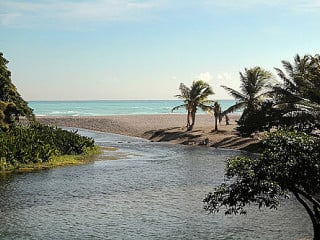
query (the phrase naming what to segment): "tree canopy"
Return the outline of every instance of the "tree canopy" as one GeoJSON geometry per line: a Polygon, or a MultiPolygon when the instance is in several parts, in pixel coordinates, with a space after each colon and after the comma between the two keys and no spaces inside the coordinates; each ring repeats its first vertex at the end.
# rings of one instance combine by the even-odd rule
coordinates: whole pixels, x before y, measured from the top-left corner
{"type": "Polygon", "coordinates": [[[198,109],[199,108],[205,111],[211,111],[211,106],[209,105],[213,102],[210,100],[208,100],[208,96],[214,94],[212,89],[210,85],[202,80],[197,80],[199,81],[193,81],[193,82],[190,88],[185,85],[186,84],[181,83],[179,88],[181,93],[175,96],[183,100],[184,104],[175,107],[171,110],[173,111],[177,110],[181,108],[185,108],[187,111],[187,128],[188,130],[192,130],[195,123],[195,116],[198,109]]]}
{"type": "Polygon", "coordinates": [[[281,110],[281,123],[284,125],[291,125],[300,130],[311,130],[315,128],[320,128],[320,55],[305,55],[302,57],[296,54],[293,63],[286,61],[282,61],[284,71],[278,68],[276,70],[282,82],[281,84],[277,84],[274,88],[275,107],[279,110],[281,110]]]}
{"type": "Polygon", "coordinates": [[[14,85],[11,80],[11,72],[8,70],[7,65],[9,61],[3,57],[3,53],[0,52],[0,129],[6,129],[22,116],[26,117],[30,120],[34,120],[33,110],[29,107],[27,103],[21,96],[14,85]]]}
{"type": "Polygon", "coordinates": [[[227,113],[233,112],[240,109],[256,109],[260,104],[268,92],[267,86],[269,86],[269,82],[272,76],[270,72],[265,70],[260,67],[255,67],[248,69],[246,67],[244,73],[240,72],[240,78],[241,82],[240,91],[235,90],[224,85],[221,86],[232,96],[237,100],[237,103],[224,111],[227,113]]]}
{"type": "Polygon", "coordinates": [[[246,67],[244,73],[240,72],[240,78],[241,82],[240,91],[238,91],[224,85],[221,86],[233,97],[238,101],[235,104],[231,106],[222,113],[222,115],[233,112],[238,110],[243,109],[243,112],[238,122],[239,126],[238,129],[241,134],[245,135],[249,135],[256,130],[260,129],[259,121],[257,121],[261,116],[261,108],[262,104],[265,99],[270,93],[270,83],[272,76],[270,72],[265,70],[260,67],[255,67],[248,69],[246,67]]]}
{"type": "Polygon", "coordinates": [[[281,200],[287,196],[288,192],[291,192],[303,206],[306,210],[312,221],[314,230],[314,239],[320,239],[320,202],[319,198],[320,188],[320,141],[319,137],[307,135],[306,133],[293,131],[278,131],[268,135],[268,137],[263,143],[266,150],[257,158],[250,158],[238,156],[228,160],[226,166],[226,177],[227,181],[214,189],[213,193],[209,193],[204,200],[206,210],[212,213],[218,212],[223,207],[226,214],[242,214],[246,213],[246,206],[253,202],[259,207],[276,208],[281,200]]]}
{"type": "Polygon", "coordinates": [[[279,83],[273,84],[271,73],[259,67],[245,69],[244,73],[239,72],[241,81],[240,92],[226,86],[222,86],[232,96],[237,100],[236,104],[230,107],[221,114],[223,114],[235,111],[243,108],[243,112],[239,120],[237,129],[241,135],[251,135],[253,132],[270,130],[273,127],[286,127],[291,126],[298,130],[310,132],[316,129],[320,129],[320,55],[305,55],[302,57],[297,54],[292,63],[288,61],[282,61],[283,70],[279,68],[275,68],[280,79],[279,83]]]}

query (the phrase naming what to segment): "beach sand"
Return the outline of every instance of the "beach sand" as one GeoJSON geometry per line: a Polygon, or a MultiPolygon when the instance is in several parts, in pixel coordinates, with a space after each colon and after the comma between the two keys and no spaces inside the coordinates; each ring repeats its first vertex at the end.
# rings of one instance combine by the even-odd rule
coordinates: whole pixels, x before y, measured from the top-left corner
{"type": "Polygon", "coordinates": [[[40,123],[53,126],[81,128],[105,132],[145,138],[154,141],[164,141],[178,144],[195,145],[204,145],[214,147],[220,147],[224,148],[250,150],[251,146],[260,141],[258,137],[248,138],[239,137],[235,129],[236,125],[236,121],[240,115],[230,115],[230,125],[226,125],[224,120],[219,125],[219,131],[214,133],[214,122],[213,117],[208,114],[197,114],[196,121],[193,131],[187,131],[186,127],[186,115],[178,114],[165,114],[161,115],[131,115],[91,117],[36,117],[40,123]]]}

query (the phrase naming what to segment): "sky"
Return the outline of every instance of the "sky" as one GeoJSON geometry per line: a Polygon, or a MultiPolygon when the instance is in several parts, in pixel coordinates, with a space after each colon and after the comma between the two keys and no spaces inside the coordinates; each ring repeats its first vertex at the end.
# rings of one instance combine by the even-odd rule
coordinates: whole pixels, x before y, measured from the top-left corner
{"type": "Polygon", "coordinates": [[[292,61],[295,55],[313,54],[320,53],[320,0],[161,0],[30,0],[26,1],[8,0],[0,0],[0,50],[9,61],[8,67],[12,74],[12,80],[23,98],[29,101],[34,100],[102,100],[175,99],[175,95],[179,93],[179,84],[183,83],[190,86],[194,80],[204,80],[211,85],[215,93],[212,99],[232,99],[220,85],[238,89],[240,85],[239,73],[248,68],[259,66],[274,73],[274,67],[281,68],[281,60],[292,61]]]}

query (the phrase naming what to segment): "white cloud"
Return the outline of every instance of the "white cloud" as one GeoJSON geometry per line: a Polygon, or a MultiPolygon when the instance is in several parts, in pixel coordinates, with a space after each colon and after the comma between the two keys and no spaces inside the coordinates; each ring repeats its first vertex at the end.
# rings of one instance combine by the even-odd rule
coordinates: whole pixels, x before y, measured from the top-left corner
{"type": "Polygon", "coordinates": [[[221,73],[217,74],[217,79],[220,81],[227,81],[232,79],[232,74],[228,73],[221,73]]]}
{"type": "Polygon", "coordinates": [[[195,75],[196,80],[202,80],[206,82],[208,82],[212,80],[213,78],[213,77],[210,72],[205,72],[201,73],[197,75],[195,75]]]}
{"type": "Polygon", "coordinates": [[[237,76],[232,73],[227,72],[223,72],[215,75],[214,80],[216,86],[226,85],[226,86],[237,89],[238,88],[239,88],[240,83],[239,76],[237,76]]]}
{"type": "Polygon", "coordinates": [[[227,86],[238,90],[239,88],[240,83],[239,81],[239,77],[233,73],[228,72],[224,72],[213,74],[209,72],[203,72],[199,74],[194,74],[194,80],[202,80],[209,83],[212,87],[215,93],[213,97],[215,99],[232,99],[232,98],[221,86],[221,85],[225,85],[227,86]]]}
{"type": "Polygon", "coordinates": [[[213,87],[216,94],[215,93],[215,98],[218,99],[232,99],[232,98],[221,86],[221,85],[225,85],[234,89],[239,90],[240,84],[239,76],[229,72],[223,72],[215,74],[213,81],[214,82],[213,87]]]}
{"type": "Polygon", "coordinates": [[[214,1],[208,0],[205,3],[206,6],[211,7],[216,11],[222,11],[233,10],[237,11],[242,10],[249,10],[253,8],[260,7],[281,7],[294,12],[304,12],[306,11],[311,12],[315,12],[319,11],[320,7],[320,0],[294,0],[296,1],[288,0],[248,0],[244,1],[234,0],[218,0],[214,1]]]}
{"type": "Polygon", "coordinates": [[[19,18],[20,14],[16,13],[1,13],[0,16],[0,25],[10,25],[15,22],[16,19],[19,18]]]}
{"type": "Polygon", "coordinates": [[[72,18],[84,19],[107,20],[113,20],[123,18],[127,19],[130,18],[137,12],[145,10],[150,9],[158,5],[154,2],[136,2],[120,0],[106,0],[102,1],[97,1],[78,3],[69,3],[64,9],[63,16],[67,18],[71,17],[72,18]]]}
{"type": "Polygon", "coordinates": [[[299,7],[300,8],[296,8],[295,11],[302,12],[302,11],[306,12],[310,12],[319,11],[320,9],[320,0],[312,0],[308,1],[302,1],[302,2],[299,7]]]}
{"type": "Polygon", "coordinates": [[[234,0],[200,0],[180,1],[158,0],[78,0],[62,0],[58,1],[54,0],[37,0],[33,1],[13,0],[0,0],[0,25],[18,24],[26,26],[31,23],[44,24],[49,21],[55,24],[68,22],[72,24],[77,23],[103,21],[101,22],[116,21],[123,21],[147,19],[155,19],[159,13],[152,10],[165,9],[173,9],[177,10],[187,8],[197,8],[201,10],[205,9],[207,10],[227,12],[232,11],[251,10],[258,7],[281,7],[290,11],[297,12],[318,12],[320,8],[320,0],[299,0],[295,1],[287,0],[248,0],[244,1],[234,0]]]}
{"type": "Polygon", "coordinates": [[[0,23],[3,25],[24,23],[27,22],[35,22],[52,20],[57,21],[78,21],[82,22],[89,21],[103,21],[126,20],[138,19],[142,16],[144,12],[162,6],[161,0],[142,1],[114,0],[75,1],[70,0],[60,1],[49,0],[47,1],[34,1],[30,2],[6,0],[2,0],[0,3],[0,23]]]}

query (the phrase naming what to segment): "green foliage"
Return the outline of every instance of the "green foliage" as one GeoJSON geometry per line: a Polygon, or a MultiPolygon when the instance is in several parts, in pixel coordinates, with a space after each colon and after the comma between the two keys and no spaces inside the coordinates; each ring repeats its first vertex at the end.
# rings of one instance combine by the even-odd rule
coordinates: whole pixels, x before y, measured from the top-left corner
{"type": "Polygon", "coordinates": [[[27,102],[24,101],[11,81],[11,74],[7,67],[8,62],[0,51],[0,171],[13,169],[22,165],[26,165],[42,163],[47,163],[54,157],[65,155],[80,155],[86,153],[90,149],[94,148],[94,139],[81,136],[75,132],[70,132],[57,128],[36,124],[32,109],[28,107],[27,102]],[[32,124],[28,127],[20,127],[17,123],[22,115],[32,124]]]}
{"type": "Polygon", "coordinates": [[[301,189],[311,195],[315,194],[320,192],[320,140],[318,137],[307,135],[306,133],[293,131],[287,132],[283,131],[279,131],[269,135],[268,139],[264,141],[264,144],[266,149],[261,157],[261,162],[269,167],[263,171],[265,171],[267,175],[271,176],[283,189],[287,189],[291,191],[296,191],[296,189],[301,189]]]}
{"type": "Polygon", "coordinates": [[[282,61],[284,71],[278,68],[275,68],[282,82],[273,86],[270,85],[271,74],[259,67],[255,67],[250,69],[245,69],[245,73],[240,73],[241,87],[240,85],[241,92],[225,86],[221,86],[225,89],[237,100],[237,103],[226,110],[223,114],[229,113],[239,109],[244,109],[243,114],[238,122],[239,126],[237,129],[241,135],[248,136],[257,131],[263,131],[268,130],[273,127],[292,127],[300,131],[311,132],[316,129],[320,129],[320,55],[306,55],[302,57],[296,55],[293,63],[286,61],[282,61]],[[268,102],[264,100],[266,97],[273,100],[268,102]]]}
{"type": "Polygon", "coordinates": [[[245,69],[244,73],[240,73],[241,86],[240,87],[240,92],[226,86],[221,86],[232,96],[237,100],[236,104],[230,107],[221,114],[224,115],[244,108],[243,114],[240,120],[240,127],[238,128],[239,132],[243,135],[249,135],[255,131],[259,130],[262,126],[259,125],[256,120],[263,112],[261,111],[262,103],[264,102],[265,98],[269,96],[270,92],[269,92],[271,77],[272,77],[271,73],[259,67],[253,67],[255,68],[245,69]]]}
{"type": "Polygon", "coordinates": [[[282,198],[287,197],[287,192],[291,192],[305,208],[313,223],[315,239],[319,239],[320,235],[320,219],[319,215],[320,203],[318,198],[320,190],[320,141],[319,137],[311,136],[301,132],[289,131],[278,131],[267,135],[268,136],[263,143],[265,148],[264,152],[258,158],[236,157],[227,161],[226,172],[226,177],[228,181],[215,188],[213,193],[209,193],[204,200],[205,204],[205,209],[211,213],[218,212],[221,208],[225,208],[225,214],[247,213],[245,207],[251,203],[255,203],[260,207],[276,208],[282,198]]]}
{"type": "Polygon", "coordinates": [[[230,113],[240,109],[256,109],[267,96],[268,97],[271,78],[272,77],[271,73],[259,67],[254,67],[249,69],[245,68],[244,74],[240,72],[241,87],[240,85],[240,92],[238,91],[223,85],[222,86],[229,94],[237,100],[236,104],[228,108],[224,113],[230,113]]]}
{"type": "Polygon", "coordinates": [[[28,127],[16,127],[12,128],[7,131],[0,131],[0,170],[3,170],[16,167],[22,164],[37,163],[48,162],[53,156],[68,155],[77,155],[85,153],[88,148],[94,148],[94,141],[93,139],[81,136],[75,132],[69,132],[63,129],[35,124],[28,127]]]}
{"type": "Polygon", "coordinates": [[[15,125],[15,121],[17,120],[16,115],[18,114],[17,109],[15,104],[11,102],[6,102],[0,101],[0,130],[4,130],[3,131],[7,130],[15,125]]]}
{"type": "Polygon", "coordinates": [[[187,111],[187,126],[188,130],[192,130],[195,123],[195,115],[198,109],[199,108],[205,111],[211,111],[211,106],[209,105],[213,102],[207,99],[210,95],[214,94],[210,85],[202,80],[197,80],[199,81],[194,81],[191,87],[192,88],[187,87],[185,84],[181,83],[179,88],[181,93],[181,94],[175,96],[185,101],[184,102],[184,104],[175,107],[171,110],[173,111],[177,110],[181,108],[185,108],[187,111]]]}
{"type": "Polygon", "coordinates": [[[237,129],[242,136],[250,136],[252,133],[257,132],[266,131],[270,131],[271,128],[280,124],[279,121],[280,112],[278,109],[274,108],[274,102],[272,101],[264,101],[256,108],[258,109],[253,109],[251,110],[245,109],[242,115],[238,121],[237,120],[238,125],[237,129]]]}
{"type": "Polygon", "coordinates": [[[2,53],[0,51],[0,129],[5,130],[14,125],[14,124],[19,118],[21,116],[27,117],[30,121],[34,121],[33,110],[28,106],[26,100],[25,102],[18,92],[15,86],[11,80],[11,74],[6,65],[10,62],[4,58],[2,53]]]}
{"type": "Polygon", "coordinates": [[[303,131],[311,132],[313,129],[320,128],[320,55],[310,56],[312,55],[306,55],[302,57],[296,55],[293,63],[286,61],[282,61],[284,72],[280,69],[276,68],[278,75],[282,81],[282,83],[275,86],[274,89],[274,95],[276,102],[276,107],[282,111],[281,122],[284,125],[288,126],[293,126],[297,129],[303,131]]]}
{"type": "Polygon", "coordinates": [[[96,146],[95,147],[91,147],[86,150],[84,154],[80,155],[69,155],[53,156],[50,160],[46,162],[31,163],[23,164],[19,164],[18,168],[12,169],[7,169],[10,173],[13,169],[14,172],[28,172],[37,170],[48,169],[60,166],[72,165],[76,165],[83,164],[91,162],[95,159],[94,156],[101,153],[101,151],[100,147],[96,146]]]}

